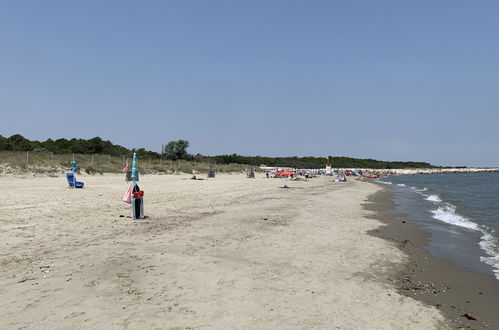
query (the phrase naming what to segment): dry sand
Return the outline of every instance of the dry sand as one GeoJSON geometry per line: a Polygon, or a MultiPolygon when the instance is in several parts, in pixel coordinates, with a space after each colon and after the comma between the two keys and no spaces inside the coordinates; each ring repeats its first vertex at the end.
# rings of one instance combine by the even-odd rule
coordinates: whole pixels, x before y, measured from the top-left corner
{"type": "Polygon", "coordinates": [[[406,256],[392,243],[366,234],[382,223],[367,217],[373,212],[364,210],[360,205],[381,188],[366,182],[334,183],[323,177],[307,182],[290,182],[283,179],[247,179],[242,175],[221,175],[214,179],[195,181],[186,176],[142,176],[140,186],[145,192],[145,212],[150,218],[138,221],[130,219],[129,205],[120,201],[128,186],[121,175],[78,176],[87,186],[81,190],[66,188],[65,178],[34,178],[0,177],[0,224],[0,328],[57,329],[166,329],[170,328],[257,329],[427,329],[447,327],[439,310],[399,294],[393,284],[386,281],[388,274],[405,262],[406,256]],[[285,182],[291,189],[280,189],[285,182]]]}

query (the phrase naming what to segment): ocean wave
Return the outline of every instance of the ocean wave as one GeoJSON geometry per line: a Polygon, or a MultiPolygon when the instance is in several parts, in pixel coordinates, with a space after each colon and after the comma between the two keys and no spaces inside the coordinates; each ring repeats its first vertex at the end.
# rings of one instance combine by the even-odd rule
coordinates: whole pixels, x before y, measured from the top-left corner
{"type": "Polygon", "coordinates": [[[435,210],[430,210],[434,218],[443,222],[454,225],[478,231],[481,231],[479,225],[475,223],[456,213],[455,207],[451,205],[446,205],[439,207],[435,210]]]}
{"type": "MultiPolygon", "coordinates": [[[[452,204],[448,204],[439,207],[435,210],[431,210],[433,217],[437,220],[453,225],[477,231],[482,233],[481,240],[479,243],[480,248],[489,256],[485,257],[481,257],[480,260],[485,263],[493,267],[495,276],[499,281],[499,259],[498,242],[494,235],[491,233],[492,229],[480,225],[456,213],[456,209],[452,204]]],[[[437,197],[441,201],[436,195],[429,195],[427,198],[428,201],[431,196],[437,197]]]]}
{"type": "Polygon", "coordinates": [[[398,187],[406,187],[406,185],[404,184],[397,184],[398,187]]]}
{"type": "Polygon", "coordinates": [[[437,196],[439,195],[430,195],[425,198],[425,199],[432,202],[435,202],[438,203],[443,201],[437,196]]]}
{"type": "Polygon", "coordinates": [[[419,193],[421,193],[427,190],[429,188],[425,187],[421,189],[420,189],[416,187],[412,186],[411,189],[416,192],[419,193]]]}
{"type": "Polygon", "coordinates": [[[389,185],[393,185],[391,184],[393,183],[385,181],[377,180],[378,183],[389,185]]]}
{"type": "Polygon", "coordinates": [[[482,249],[490,255],[489,257],[481,257],[480,260],[485,263],[493,267],[496,278],[499,280],[499,251],[497,251],[498,245],[497,239],[491,234],[486,232],[481,238],[481,242],[479,244],[482,249]]]}
{"type": "Polygon", "coordinates": [[[497,280],[499,280],[499,256],[496,256],[492,257],[480,257],[480,260],[485,263],[493,267],[494,268],[493,271],[497,280]]]}

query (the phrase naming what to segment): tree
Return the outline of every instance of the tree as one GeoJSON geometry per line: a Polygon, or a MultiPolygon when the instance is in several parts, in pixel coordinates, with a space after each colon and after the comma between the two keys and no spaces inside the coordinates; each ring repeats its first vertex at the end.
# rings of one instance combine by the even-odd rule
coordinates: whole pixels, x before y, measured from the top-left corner
{"type": "Polygon", "coordinates": [[[163,154],[166,159],[175,160],[183,159],[184,160],[190,159],[191,157],[187,152],[187,148],[189,147],[190,143],[186,140],[179,140],[177,141],[171,141],[167,144],[165,145],[163,150],[163,154]]]}
{"type": "Polygon", "coordinates": [[[31,141],[25,138],[21,135],[20,134],[16,134],[14,135],[13,135],[7,139],[7,143],[11,145],[12,149],[10,150],[21,151],[30,151],[33,149],[31,145],[31,141]]]}
{"type": "Polygon", "coordinates": [[[0,135],[0,150],[4,151],[5,150],[9,150],[9,151],[13,149],[12,145],[10,144],[8,139],[0,135]]]}

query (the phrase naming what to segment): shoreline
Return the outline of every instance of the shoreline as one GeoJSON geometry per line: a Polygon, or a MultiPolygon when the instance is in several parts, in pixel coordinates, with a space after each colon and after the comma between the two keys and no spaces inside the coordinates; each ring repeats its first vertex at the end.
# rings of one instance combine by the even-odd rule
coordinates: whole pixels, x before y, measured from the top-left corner
{"type": "Polygon", "coordinates": [[[494,276],[458,268],[450,262],[433,256],[424,248],[431,234],[420,229],[420,225],[403,220],[405,214],[398,214],[394,212],[394,204],[392,197],[394,193],[390,187],[380,185],[382,190],[370,196],[364,206],[368,210],[376,213],[372,218],[380,221],[386,225],[369,232],[369,234],[392,242],[407,255],[408,259],[403,267],[395,271],[393,278],[386,278],[390,282],[395,283],[400,294],[416,299],[439,309],[453,326],[490,329],[499,327],[499,316],[497,312],[497,304],[499,300],[499,283],[494,276]]]}

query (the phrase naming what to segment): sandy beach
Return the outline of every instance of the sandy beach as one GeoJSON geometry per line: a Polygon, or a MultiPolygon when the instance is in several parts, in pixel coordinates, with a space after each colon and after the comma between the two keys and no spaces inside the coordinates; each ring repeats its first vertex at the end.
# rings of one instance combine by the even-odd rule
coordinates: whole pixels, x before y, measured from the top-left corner
{"type": "Polygon", "coordinates": [[[128,186],[121,175],[106,174],[93,176],[78,176],[87,185],[81,190],[67,188],[64,177],[0,177],[0,186],[5,193],[0,201],[0,295],[0,328],[5,329],[204,329],[441,329],[449,326],[442,311],[398,292],[397,284],[387,280],[405,265],[408,257],[395,243],[367,234],[383,224],[372,217],[376,212],[363,208],[369,197],[383,189],[373,183],[351,180],[346,183],[335,183],[324,177],[305,182],[263,178],[247,179],[242,175],[220,175],[214,179],[190,180],[190,175],[144,175],[139,184],[145,192],[145,210],[148,220],[131,220],[129,206],[120,200],[128,186]],[[286,183],[290,189],[281,188],[286,183]]]}

